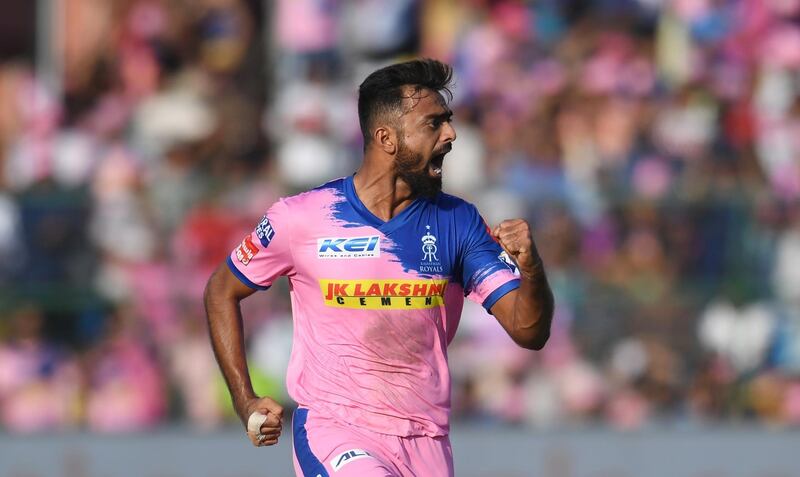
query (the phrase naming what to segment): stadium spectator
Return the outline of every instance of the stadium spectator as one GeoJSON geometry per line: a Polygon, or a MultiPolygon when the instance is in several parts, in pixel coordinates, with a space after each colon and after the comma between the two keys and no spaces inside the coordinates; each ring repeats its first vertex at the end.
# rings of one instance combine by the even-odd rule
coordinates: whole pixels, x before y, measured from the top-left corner
{"type": "MultiPolygon", "coordinates": [[[[201,286],[209,271],[276,198],[351,172],[362,146],[355,119],[354,80],[399,56],[429,55],[455,64],[457,88],[452,106],[459,139],[445,166],[445,188],[477,204],[491,224],[512,216],[526,216],[534,226],[557,301],[556,329],[546,352],[534,358],[517,356],[487,320],[477,320],[465,309],[464,324],[452,346],[455,418],[540,425],[605,422],[631,429],[669,418],[715,423],[744,418],[772,424],[800,425],[800,245],[800,86],[799,2],[731,1],[574,1],[454,0],[398,1],[70,0],[65,11],[63,95],[47,89],[48,79],[34,75],[32,58],[0,59],[0,350],[2,427],[22,431],[81,425],[107,430],[134,429],[184,418],[208,427],[224,420],[226,406],[206,395],[191,403],[185,389],[214,381],[202,365],[189,376],[175,350],[202,357],[196,324],[201,286]],[[72,404],[35,420],[20,397],[50,389],[72,404]],[[140,411],[123,419],[95,405],[107,392],[120,407],[130,397],[140,411]],[[122,313],[135,323],[136,332],[104,333],[122,313]],[[114,394],[115,384],[147,387],[155,396],[114,394]],[[75,356],[110,355],[113,365],[75,356]],[[176,390],[184,399],[168,409],[169,391],[176,390]],[[366,18],[369,25],[357,32],[349,26],[366,18]]],[[[265,362],[264,343],[285,343],[286,283],[278,283],[270,299],[248,299],[249,337],[265,362]]],[[[272,381],[280,381],[273,363],[258,363],[272,381]]]]}

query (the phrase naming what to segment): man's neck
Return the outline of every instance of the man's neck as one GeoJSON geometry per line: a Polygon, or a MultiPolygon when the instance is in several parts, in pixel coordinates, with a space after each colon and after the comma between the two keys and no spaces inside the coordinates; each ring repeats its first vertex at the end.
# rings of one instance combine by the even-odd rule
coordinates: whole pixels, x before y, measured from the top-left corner
{"type": "Polygon", "coordinates": [[[356,193],[363,204],[372,214],[384,221],[390,220],[411,204],[415,198],[407,184],[398,177],[394,171],[385,167],[381,167],[376,162],[366,158],[356,173],[353,182],[356,193]]]}

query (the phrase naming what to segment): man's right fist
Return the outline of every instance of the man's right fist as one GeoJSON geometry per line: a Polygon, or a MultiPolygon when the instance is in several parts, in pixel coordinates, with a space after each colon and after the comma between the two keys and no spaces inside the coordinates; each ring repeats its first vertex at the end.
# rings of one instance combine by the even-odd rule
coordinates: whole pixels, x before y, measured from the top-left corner
{"type": "Polygon", "coordinates": [[[264,446],[268,446],[276,444],[281,433],[283,409],[278,403],[268,397],[264,397],[254,399],[247,403],[246,407],[247,423],[247,434],[253,444],[258,447],[264,446]]]}

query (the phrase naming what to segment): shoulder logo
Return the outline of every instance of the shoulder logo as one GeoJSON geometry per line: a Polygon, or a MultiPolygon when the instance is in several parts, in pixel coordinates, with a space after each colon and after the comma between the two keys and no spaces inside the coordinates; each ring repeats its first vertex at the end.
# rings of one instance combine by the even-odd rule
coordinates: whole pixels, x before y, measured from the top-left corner
{"type": "Polygon", "coordinates": [[[355,460],[368,457],[372,457],[368,452],[362,449],[351,449],[335,456],[330,462],[331,467],[333,468],[334,472],[338,472],[343,466],[355,460]]]}
{"type": "Polygon", "coordinates": [[[371,258],[380,256],[380,236],[374,236],[357,237],[341,238],[321,238],[317,240],[318,258],[327,259],[371,258]]]}
{"type": "Polygon", "coordinates": [[[235,254],[237,258],[243,265],[247,266],[250,262],[258,253],[258,249],[252,241],[250,235],[247,235],[241,243],[235,250],[235,254]]]}
{"type": "Polygon", "coordinates": [[[498,257],[515,275],[519,276],[520,274],[515,262],[514,262],[506,251],[502,251],[498,257]]]}
{"type": "Polygon", "coordinates": [[[274,229],[269,220],[267,216],[265,215],[257,226],[255,232],[261,243],[263,247],[267,247],[270,243],[275,233],[274,229]]]}
{"type": "Polygon", "coordinates": [[[420,272],[427,273],[441,273],[443,270],[439,258],[437,254],[438,250],[437,244],[437,238],[431,233],[430,226],[426,224],[426,233],[421,237],[423,257],[420,266],[420,272]]]}

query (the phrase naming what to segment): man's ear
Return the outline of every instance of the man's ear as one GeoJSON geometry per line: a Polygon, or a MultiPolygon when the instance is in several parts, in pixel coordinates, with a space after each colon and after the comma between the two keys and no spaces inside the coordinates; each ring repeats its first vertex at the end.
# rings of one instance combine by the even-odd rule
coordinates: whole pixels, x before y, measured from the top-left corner
{"type": "Polygon", "coordinates": [[[376,145],[387,154],[392,155],[396,154],[398,147],[398,138],[396,130],[393,128],[385,126],[381,126],[376,128],[373,134],[373,140],[376,145]]]}

